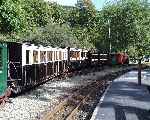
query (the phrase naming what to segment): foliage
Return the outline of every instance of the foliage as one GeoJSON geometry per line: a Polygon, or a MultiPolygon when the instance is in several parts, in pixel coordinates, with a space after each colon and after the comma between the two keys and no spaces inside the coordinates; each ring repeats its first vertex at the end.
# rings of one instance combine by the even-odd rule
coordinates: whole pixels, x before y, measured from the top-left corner
{"type": "Polygon", "coordinates": [[[64,15],[65,12],[62,6],[59,5],[55,3],[49,3],[50,7],[51,5],[52,10],[51,13],[52,11],[52,16],[53,22],[57,23],[62,24],[65,22],[64,19],[65,13],[64,15]]]}
{"type": "Polygon", "coordinates": [[[2,0],[0,4],[0,22],[1,26],[0,28],[1,32],[10,33],[14,33],[25,32],[28,30],[32,30],[35,28],[33,27],[38,27],[45,26],[51,19],[51,8],[47,3],[42,0],[2,0]]]}
{"type": "Polygon", "coordinates": [[[25,11],[22,9],[21,4],[21,0],[1,0],[0,3],[0,32],[3,33],[15,32],[22,31],[25,27],[25,23],[27,22],[24,22],[25,16],[25,11]]]}
{"type": "Polygon", "coordinates": [[[1,28],[0,26],[1,34],[0,41],[5,41],[22,42],[29,41],[33,43],[39,43],[44,45],[59,46],[57,47],[75,46],[79,45],[78,41],[77,40],[69,26],[67,24],[63,24],[65,23],[65,19],[67,19],[67,15],[69,11],[67,11],[61,6],[54,3],[49,3],[45,2],[42,0],[5,0],[7,1],[2,0],[0,6],[1,14],[0,20],[1,28]]]}
{"type": "Polygon", "coordinates": [[[80,42],[81,46],[83,47],[81,48],[89,48],[94,47],[94,44],[97,38],[96,36],[97,32],[95,21],[96,14],[96,10],[94,6],[91,1],[92,0],[78,0],[78,1],[75,8],[74,8],[70,11],[69,16],[67,20],[69,23],[69,24],[73,29],[74,33],[80,42]],[[93,37],[94,36],[96,37],[93,37]]]}
{"type": "Polygon", "coordinates": [[[25,36],[23,41],[35,43],[39,44],[48,45],[54,47],[69,47],[67,46],[73,47],[77,47],[78,43],[78,41],[74,35],[73,34],[69,26],[65,24],[64,24],[60,26],[59,24],[53,23],[49,23],[47,26],[42,28],[38,29],[39,30],[35,32],[31,32],[26,35],[25,36]]]}
{"type": "Polygon", "coordinates": [[[34,43],[38,43],[46,45],[57,46],[61,47],[72,46],[76,47],[77,46],[84,48],[91,48],[95,47],[104,52],[109,52],[110,42],[112,45],[112,51],[127,51],[132,56],[140,58],[144,54],[149,54],[150,44],[150,8],[149,4],[147,0],[117,0],[117,2],[108,3],[101,11],[97,11],[94,6],[91,0],[78,0],[75,7],[66,6],[62,6],[55,3],[45,2],[42,0],[0,0],[0,40],[21,42],[25,41],[29,41],[34,43]],[[110,37],[109,34],[109,27],[110,29],[110,37]]]}
{"type": "Polygon", "coordinates": [[[133,50],[132,49],[134,48],[136,52],[134,52],[136,57],[138,58],[144,55],[147,50],[146,49],[148,45],[150,38],[148,37],[149,33],[150,20],[149,18],[150,16],[149,11],[149,7],[147,2],[145,0],[144,2],[140,0],[120,0],[122,1],[117,1],[117,3],[115,3],[105,6],[103,10],[100,12],[102,21],[99,22],[99,26],[101,27],[100,33],[101,31],[101,37],[98,43],[104,43],[105,46],[102,47],[106,48],[109,48],[109,44],[111,43],[114,50],[117,51],[130,51],[129,49],[133,50]],[[109,28],[110,26],[110,39],[109,36],[109,28]]]}
{"type": "Polygon", "coordinates": [[[29,28],[29,30],[31,30],[35,27],[39,27],[46,26],[49,22],[49,20],[50,22],[52,17],[51,13],[52,9],[47,3],[42,0],[23,0],[23,4],[22,6],[26,13],[25,12],[25,16],[27,20],[27,25],[29,28]]]}

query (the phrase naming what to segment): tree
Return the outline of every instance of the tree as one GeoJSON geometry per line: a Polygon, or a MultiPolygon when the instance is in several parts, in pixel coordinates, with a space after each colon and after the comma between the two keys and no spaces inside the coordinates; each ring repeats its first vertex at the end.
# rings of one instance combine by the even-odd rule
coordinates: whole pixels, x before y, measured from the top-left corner
{"type": "Polygon", "coordinates": [[[21,42],[23,38],[21,37],[26,35],[30,32],[34,32],[38,31],[39,28],[42,27],[46,26],[51,20],[52,22],[52,14],[51,16],[52,9],[47,2],[45,2],[42,0],[2,0],[0,3],[0,31],[2,35],[1,39],[7,41],[17,41],[21,42]]]}
{"type": "Polygon", "coordinates": [[[40,28],[36,31],[30,32],[26,35],[23,37],[21,38],[25,38],[22,40],[24,41],[30,42],[36,44],[48,45],[54,47],[69,47],[67,46],[74,47],[78,47],[79,45],[77,38],[75,37],[70,27],[67,25],[66,24],[60,25],[58,23],[54,23],[50,22],[52,23],[46,24],[48,25],[42,28],[40,28]]]}
{"type": "Polygon", "coordinates": [[[27,21],[27,25],[29,29],[30,30],[31,30],[36,27],[41,27],[46,26],[49,22],[50,21],[52,20],[52,8],[47,4],[49,3],[42,1],[44,0],[23,0],[22,7],[24,9],[25,13],[26,21],[27,21]]]}
{"type": "Polygon", "coordinates": [[[6,33],[15,32],[22,31],[24,30],[26,26],[25,27],[26,22],[24,21],[25,19],[25,11],[22,9],[21,4],[21,0],[1,0],[0,3],[0,32],[2,33],[6,33]]]}
{"type": "Polygon", "coordinates": [[[95,21],[96,13],[97,13],[95,8],[92,2],[90,1],[92,0],[78,0],[75,8],[73,8],[70,12],[68,19],[68,21],[70,25],[73,29],[74,33],[80,42],[82,46],[83,47],[89,48],[94,47],[95,40],[97,38],[92,36],[97,36],[97,28],[95,23],[97,22],[95,21]]]}
{"type": "Polygon", "coordinates": [[[104,31],[108,31],[107,21],[110,20],[110,24],[111,34],[110,40],[112,44],[112,48],[113,47],[118,51],[127,51],[130,49],[132,49],[132,51],[135,51],[135,55],[134,55],[139,62],[138,61],[139,65],[139,84],[141,84],[141,62],[143,55],[145,55],[148,50],[150,41],[149,33],[150,23],[150,16],[149,12],[150,8],[148,1],[144,0],[119,0],[121,1],[117,1],[117,2],[107,6],[102,10],[102,12],[104,19],[104,28],[102,31],[104,32],[102,32],[106,38],[105,41],[108,40],[108,32],[105,33],[104,31]]]}

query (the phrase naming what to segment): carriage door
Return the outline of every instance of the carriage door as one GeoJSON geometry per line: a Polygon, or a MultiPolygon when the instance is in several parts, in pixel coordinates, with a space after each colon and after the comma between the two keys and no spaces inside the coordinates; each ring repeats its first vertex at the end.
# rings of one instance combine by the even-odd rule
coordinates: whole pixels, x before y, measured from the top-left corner
{"type": "Polygon", "coordinates": [[[7,86],[7,45],[4,43],[0,43],[0,95],[6,90],[7,86]]]}

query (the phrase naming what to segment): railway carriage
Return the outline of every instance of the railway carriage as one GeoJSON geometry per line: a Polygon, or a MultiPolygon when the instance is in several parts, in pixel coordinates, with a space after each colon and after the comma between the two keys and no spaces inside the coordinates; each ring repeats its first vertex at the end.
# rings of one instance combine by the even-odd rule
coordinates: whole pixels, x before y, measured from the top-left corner
{"type": "Polygon", "coordinates": [[[78,70],[84,67],[85,67],[86,64],[87,54],[88,51],[86,50],[75,48],[70,48],[70,55],[71,69],[71,70],[75,71],[73,70],[78,70]]]}
{"type": "Polygon", "coordinates": [[[27,55],[22,57],[24,57],[23,60],[24,61],[23,68],[23,81],[27,83],[22,86],[25,87],[25,90],[27,86],[32,87],[34,86],[42,83],[45,82],[51,78],[52,78],[61,74],[65,71],[67,64],[67,59],[66,55],[67,53],[67,49],[55,48],[53,48],[49,46],[48,47],[38,46],[33,45],[23,44],[22,56],[25,52],[26,54],[27,55]],[[27,62],[32,65],[27,69],[26,67],[24,67],[28,63],[27,62]],[[26,64],[25,62],[26,60],[26,64]]]}
{"type": "Polygon", "coordinates": [[[87,58],[88,60],[87,54],[88,56],[88,50],[82,49],[81,54],[81,68],[85,68],[88,67],[88,61],[87,58]]]}
{"type": "MultiPolygon", "coordinates": [[[[0,43],[0,95],[3,94],[8,86],[12,86],[20,84],[22,84],[22,45],[18,43],[14,43],[10,42],[9,43],[3,42],[4,43],[0,43]]],[[[20,87],[17,88],[20,89],[20,87]]]]}

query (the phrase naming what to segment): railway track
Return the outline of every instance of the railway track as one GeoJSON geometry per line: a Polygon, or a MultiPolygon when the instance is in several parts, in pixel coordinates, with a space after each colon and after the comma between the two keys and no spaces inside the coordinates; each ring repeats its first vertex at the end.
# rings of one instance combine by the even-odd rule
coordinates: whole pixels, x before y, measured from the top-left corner
{"type": "MultiPolygon", "coordinates": [[[[82,88],[78,89],[70,96],[66,99],[60,102],[53,110],[48,112],[44,117],[43,120],[77,120],[81,118],[81,119],[84,117],[79,117],[81,116],[77,114],[81,111],[83,111],[82,110],[87,112],[87,114],[85,120],[90,119],[92,113],[94,109],[96,104],[98,101],[96,101],[102,94],[108,85],[117,77],[130,70],[126,69],[121,71],[113,72],[110,74],[106,75],[102,78],[100,78],[104,80],[93,80],[93,82],[89,84],[84,87],[82,85],[82,88]],[[87,109],[87,108],[85,107],[90,106],[90,102],[88,103],[90,100],[95,102],[92,107],[87,109]]],[[[131,68],[134,69],[136,68],[131,68]]]]}
{"type": "Polygon", "coordinates": [[[72,120],[76,118],[74,117],[77,113],[80,108],[86,104],[86,101],[88,101],[88,99],[92,99],[92,98],[96,97],[97,93],[97,92],[101,91],[101,93],[104,91],[106,83],[104,80],[96,80],[94,81],[90,84],[86,86],[81,88],[76,91],[70,96],[66,99],[61,102],[55,107],[53,111],[48,112],[43,119],[44,120],[72,120]]]}

